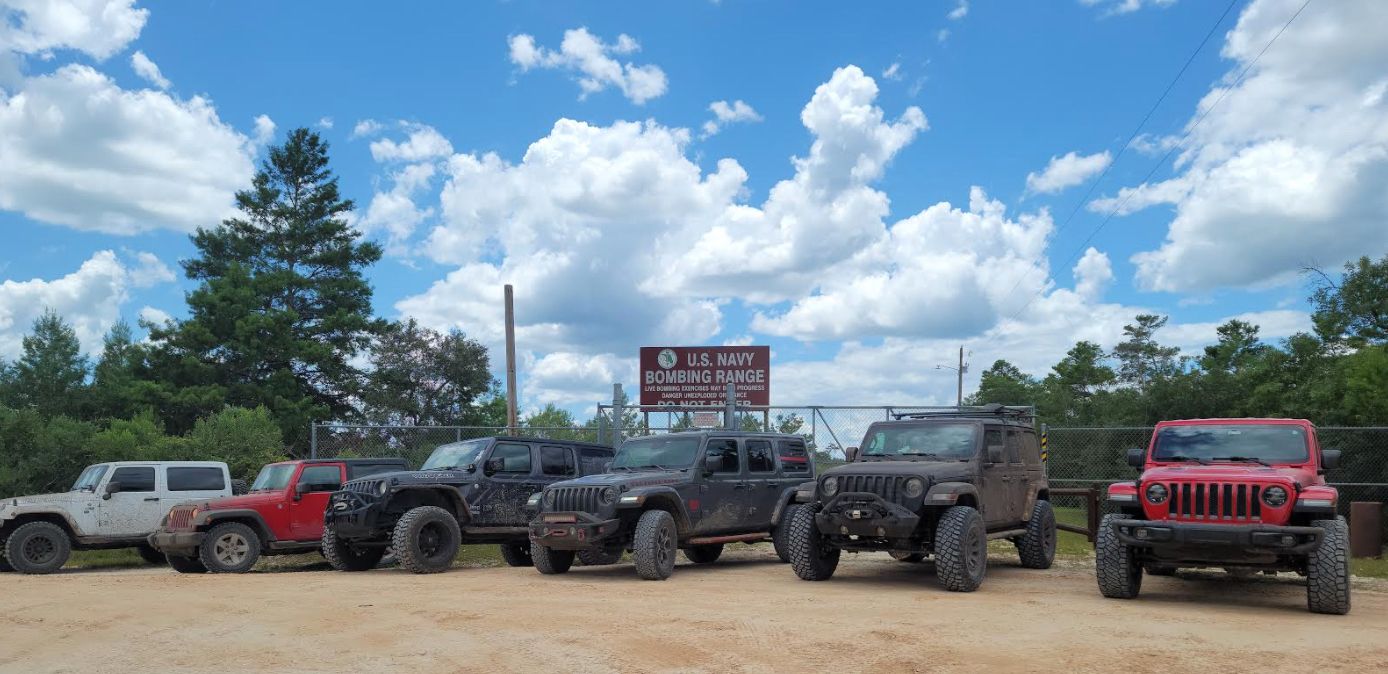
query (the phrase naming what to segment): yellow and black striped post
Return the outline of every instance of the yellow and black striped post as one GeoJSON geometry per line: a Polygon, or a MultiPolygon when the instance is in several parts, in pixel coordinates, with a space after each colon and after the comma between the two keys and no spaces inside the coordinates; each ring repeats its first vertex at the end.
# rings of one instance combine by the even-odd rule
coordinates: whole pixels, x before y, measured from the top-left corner
{"type": "Polygon", "coordinates": [[[1040,439],[1041,459],[1044,463],[1048,461],[1048,424],[1042,424],[1040,439]]]}

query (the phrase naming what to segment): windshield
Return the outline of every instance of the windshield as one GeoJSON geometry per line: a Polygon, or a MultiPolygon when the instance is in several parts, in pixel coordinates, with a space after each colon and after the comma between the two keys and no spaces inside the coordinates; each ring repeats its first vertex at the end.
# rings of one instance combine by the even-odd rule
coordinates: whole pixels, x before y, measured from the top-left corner
{"type": "Polygon", "coordinates": [[[862,456],[890,459],[952,461],[967,460],[973,457],[975,451],[976,425],[968,423],[928,423],[924,424],[892,424],[870,428],[863,444],[862,456]]]}
{"type": "Polygon", "coordinates": [[[1290,425],[1207,425],[1175,426],[1163,428],[1158,432],[1152,458],[1156,461],[1244,461],[1268,463],[1296,464],[1305,462],[1309,455],[1306,434],[1302,427],[1290,425]]]}
{"type": "Polygon", "coordinates": [[[278,491],[286,488],[295,468],[295,464],[271,464],[262,468],[252,486],[250,491],[278,491]]]}
{"type": "Polygon", "coordinates": [[[465,442],[448,444],[437,447],[426,462],[422,465],[421,470],[434,470],[464,467],[476,463],[479,455],[488,443],[485,439],[465,442]]]}
{"type": "Polygon", "coordinates": [[[627,440],[617,451],[612,465],[612,469],[670,468],[687,468],[692,465],[697,455],[702,440],[699,436],[658,436],[627,440]]]}
{"type": "Polygon", "coordinates": [[[71,491],[95,491],[95,489],[107,470],[108,466],[104,464],[88,466],[79,476],[71,488],[71,491]]]}

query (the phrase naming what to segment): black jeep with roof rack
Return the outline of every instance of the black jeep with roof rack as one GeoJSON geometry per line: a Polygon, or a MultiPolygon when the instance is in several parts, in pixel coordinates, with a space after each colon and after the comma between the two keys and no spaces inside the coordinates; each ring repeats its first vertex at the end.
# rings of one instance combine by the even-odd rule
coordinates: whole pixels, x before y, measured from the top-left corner
{"type": "Polygon", "coordinates": [[[983,581],[987,564],[987,543],[994,538],[1014,541],[1024,567],[1043,569],[1050,567],[1055,553],[1056,525],[1031,407],[990,405],[981,407],[945,408],[896,414],[894,420],[871,424],[860,448],[850,447],[845,453],[849,463],[825,471],[816,482],[796,494],[801,506],[790,521],[787,534],[792,564],[797,575],[804,580],[827,580],[833,575],[842,552],[882,551],[903,562],[919,562],[933,555],[940,585],[951,591],[974,591],[983,581]]]}

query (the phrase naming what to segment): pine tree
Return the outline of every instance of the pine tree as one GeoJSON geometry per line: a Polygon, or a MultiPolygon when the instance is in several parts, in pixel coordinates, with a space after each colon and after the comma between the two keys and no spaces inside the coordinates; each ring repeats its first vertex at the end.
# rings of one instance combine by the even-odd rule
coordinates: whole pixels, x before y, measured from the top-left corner
{"type": "Polygon", "coordinates": [[[81,346],[74,330],[55,312],[49,309],[35,320],[31,334],[22,339],[23,354],[13,367],[13,398],[18,407],[32,409],[45,417],[74,414],[79,409],[88,371],[88,360],[81,352],[81,346]]]}

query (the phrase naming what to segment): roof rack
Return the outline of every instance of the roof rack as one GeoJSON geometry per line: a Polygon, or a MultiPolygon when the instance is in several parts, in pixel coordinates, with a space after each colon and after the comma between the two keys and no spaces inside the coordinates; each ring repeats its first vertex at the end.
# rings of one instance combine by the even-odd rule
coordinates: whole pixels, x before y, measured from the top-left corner
{"type": "Polygon", "coordinates": [[[1035,406],[1011,406],[994,403],[981,406],[945,407],[909,412],[896,412],[891,415],[897,420],[908,419],[946,418],[955,417],[977,417],[987,415],[992,415],[1013,420],[1032,420],[1036,417],[1035,406]]]}

